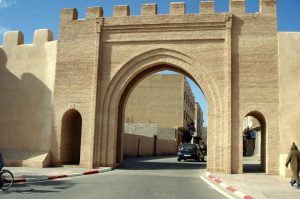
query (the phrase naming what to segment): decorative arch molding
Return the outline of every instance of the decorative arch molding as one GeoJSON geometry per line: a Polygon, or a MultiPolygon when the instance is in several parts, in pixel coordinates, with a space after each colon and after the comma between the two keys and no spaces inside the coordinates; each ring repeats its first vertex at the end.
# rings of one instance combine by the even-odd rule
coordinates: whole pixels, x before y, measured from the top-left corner
{"type": "Polygon", "coordinates": [[[259,121],[261,125],[266,125],[266,120],[264,114],[263,114],[259,111],[257,110],[253,110],[255,111],[249,111],[245,116],[245,117],[250,116],[254,117],[259,121]]]}
{"type": "MultiPolygon", "coordinates": [[[[198,61],[182,53],[168,49],[160,48],[149,51],[132,58],[120,67],[110,82],[101,101],[99,115],[99,129],[96,133],[96,143],[95,156],[96,165],[104,165],[111,166],[116,164],[116,148],[118,137],[118,126],[122,119],[119,113],[120,103],[124,103],[124,92],[129,87],[133,88],[138,81],[136,79],[138,76],[140,81],[142,79],[146,76],[140,77],[141,74],[146,75],[164,69],[175,70],[191,77],[201,88],[205,95],[208,107],[208,131],[210,132],[208,136],[208,141],[211,147],[218,145],[224,140],[223,137],[228,137],[228,135],[222,135],[221,133],[222,124],[227,121],[222,120],[223,108],[223,104],[220,92],[211,73],[202,65],[206,64],[202,61],[198,61]],[[142,74],[146,72],[148,74],[142,74]]],[[[222,145],[216,149],[208,149],[209,153],[208,162],[208,168],[220,168],[224,165],[229,168],[228,163],[219,163],[216,166],[216,161],[220,159],[224,160],[225,153],[228,153],[228,150],[223,152],[222,145]]],[[[129,95],[125,94],[125,98],[129,95]]],[[[230,143],[226,143],[226,145],[230,145],[230,143]]]]}
{"type": "MultiPolygon", "coordinates": [[[[115,88],[120,87],[125,88],[134,77],[143,71],[156,66],[162,65],[166,65],[169,70],[172,66],[176,70],[180,69],[179,71],[184,73],[191,77],[200,87],[205,95],[207,101],[213,103],[213,106],[216,107],[216,111],[221,111],[221,101],[220,94],[218,90],[217,86],[211,75],[209,71],[198,62],[191,57],[180,52],[168,49],[163,48],[159,48],[143,53],[132,58],[127,62],[119,67],[120,69],[114,76],[110,83],[105,95],[105,99],[109,99],[110,95],[115,94],[115,88]],[[126,74],[132,74],[130,78],[126,79],[126,74]],[[200,80],[201,83],[196,80],[196,78],[200,80]]],[[[203,63],[205,61],[199,61],[203,63]]]]}

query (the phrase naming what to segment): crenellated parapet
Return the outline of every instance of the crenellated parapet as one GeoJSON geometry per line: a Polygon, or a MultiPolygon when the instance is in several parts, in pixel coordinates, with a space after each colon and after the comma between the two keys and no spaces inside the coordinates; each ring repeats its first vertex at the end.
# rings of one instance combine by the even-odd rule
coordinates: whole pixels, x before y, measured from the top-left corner
{"type": "MultiPolygon", "coordinates": [[[[68,8],[66,9],[62,9],[61,11],[60,18],[62,21],[71,20],[78,20],[78,12],[76,8],[68,8]]],[[[86,19],[91,19],[96,18],[103,17],[103,8],[101,7],[88,7],[86,10],[86,19]]]]}
{"type": "MultiPolygon", "coordinates": [[[[22,32],[20,31],[9,31],[4,33],[3,44],[2,48],[12,48],[16,46],[23,45],[24,43],[24,36],[22,32]]],[[[33,42],[33,46],[43,46],[47,43],[53,41],[53,32],[47,29],[39,29],[34,32],[33,42]]]]}
{"type": "MultiPolygon", "coordinates": [[[[265,15],[276,14],[276,0],[259,0],[259,12],[255,14],[265,15]]],[[[215,12],[215,0],[210,1],[199,1],[200,8],[199,13],[195,13],[192,15],[205,15],[210,14],[208,15],[219,14],[215,12]]],[[[230,0],[229,13],[236,15],[248,15],[245,11],[245,0],[230,0]]],[[[186,15],[186,2],[170,2],[170,8],[169,15],[186,15]]],[[[141,4],[141,17],[156,16],[158,15],[158,8],[157,4],[141,4]]],[[[114,5],[113,11],[112,18],[119,17],[128,17],[132,16],[130,12],[130,7],[127,5],[114,5]]],[[[103,7],[88,7],[86,11],[86,15],[85,19],[103,18],[103,7]]],[[[61,20],[78,20],[78,16],[77,9],[73,8],[71,9],[63,9],[61,12],[61,20]]],[[[167,16],[166,14],[162,16],[167,16]]]]}
{"type": "MultiPolygon", "coordinates": [[[[276,15],[276,0],[260,0],[259,3],[259,13],[257,14],[268,15],[276,15]]],[[[246,14],[245,1],[246,0],[230,0],[230,12],[236,15],[241,15],[246,14]]]]}

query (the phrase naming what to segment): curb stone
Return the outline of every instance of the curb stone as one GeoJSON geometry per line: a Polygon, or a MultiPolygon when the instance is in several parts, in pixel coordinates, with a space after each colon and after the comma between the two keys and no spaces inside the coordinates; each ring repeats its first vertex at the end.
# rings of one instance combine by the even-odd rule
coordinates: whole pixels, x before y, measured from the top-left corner
{"type": "Polygon", "coordinates": [[[14,183],[19,183],[34,182],[38,182],[52,180],[61,178],[74,177],[86,175],[90,175],[95,174],[107,172],[112,170],[111,166],[106,168],[104,168],[93,170],[87,171],[80,173],[73,173],[61,175],[43,176],[27,178],[20,178],[16,177],[16,180],[15,178],[14,183]]]}
{"type": "Polygon", "coordinates": [[[220,180],[214,176],[209,172],[206,172],[206,174],[209,180],[210,180],[219,185],[228,191],[234,194],[240,198],[245,199],[253,199],[255,198],[251,196],[243,193],[239,191],[235,188],[232,186],[230,186],[220,180]]]}

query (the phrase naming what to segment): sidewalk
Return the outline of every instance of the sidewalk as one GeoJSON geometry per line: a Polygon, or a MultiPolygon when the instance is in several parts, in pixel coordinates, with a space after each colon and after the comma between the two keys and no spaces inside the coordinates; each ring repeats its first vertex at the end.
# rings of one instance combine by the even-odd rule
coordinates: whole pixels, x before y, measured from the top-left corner
{"type": "Polygon", "coordinates": [[[239,174],[223,174],[211,173],[207,172],[208,179],[212,181],[219,186],[224,188],[229,192],[231,192],[238,196],[237,198],[247,198],[266,199],[283,199],[300,198],[300,189],[296,189],[290,185],[290,178],[286,178],[275,175],[268,175],[264,173],[259,173],[260,166],[256,163],[260,163],[259,162],[250,158],[244,158],[245,167],[243,168],[249,173],[239,174]],[[250,197],[245,197],[245,195],[249,196],[250,197]],[[224,187],[224,183],[226,184],[224,187]]]}
{"type": "Polygon", "coordinates": [[[300,189],[296,189],[289,184],[290,178],[284,178],[279,176],[275,176],[258,173],[247,174],[216,174],[212,173],[216,178],[239,191],[254,198],[259,199],[284,199],[299,198],[300,194],[300,189]]]}
{"type": "Polygon", "coordinates": [[[72,177],[86,175],[96,174],[106,172],[112,170],[112,168],[108,167],[103,167],[96,169],[90,169],[74,166],[66,166],[62,167],[57,167],[43,168],[21,167],[5,167],[3,168],[9,170],[13,173],[14,177],[14,183],[34,182],[39,181],[44,181],[56,179],[61,178],[72,177]]]}

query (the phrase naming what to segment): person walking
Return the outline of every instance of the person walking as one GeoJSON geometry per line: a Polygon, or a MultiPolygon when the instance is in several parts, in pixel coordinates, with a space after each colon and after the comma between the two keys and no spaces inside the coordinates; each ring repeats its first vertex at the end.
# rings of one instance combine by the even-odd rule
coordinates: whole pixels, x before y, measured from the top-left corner
{"type": "Polygon", "coordinates": [[[292,146],[285,163],[286,168],[288,168],[289,163],[292,171],[292,175],[293,174],[290,184],[291,182],[291,186],[295,186],[298,189],[300,189],[299,173],[300,169],[300,153],[295,143],[293,142],[292,146]]]}

